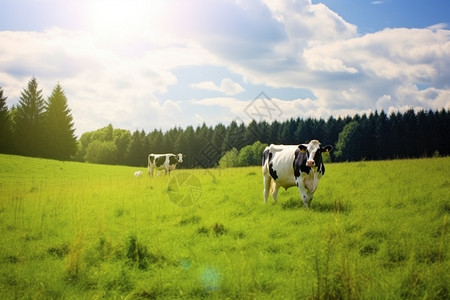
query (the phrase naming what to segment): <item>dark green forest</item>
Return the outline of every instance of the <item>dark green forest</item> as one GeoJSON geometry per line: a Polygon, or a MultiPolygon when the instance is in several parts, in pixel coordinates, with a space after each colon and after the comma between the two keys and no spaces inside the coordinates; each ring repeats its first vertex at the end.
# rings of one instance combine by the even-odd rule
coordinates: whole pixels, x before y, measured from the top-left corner
{"type": "Polygon", "coordinates": [[[33,77],[28,83],[28,86],[22,92],[17,105],[8,110],[6,103],[7,98],[4,94],[2,87],[0,87],[0,153],[16,154],[26,156],[50,158],[61,160],[71,160],[75,156],[77,149],[77,138],[76,140],[73,118],[67,103],[67,98],[59,82],[53,90],[50,96],[45,100],[41,90],[39,89],[37,80],[33,77]]]}
{"type": "Polygon", "coordinates": [[[292,119],[284,121],[239,123],[193,126],[189,126],[185,128],[175,127],[169,130],[154,129],[148,132],[137,130],[133,132],[123,129],[114,128],[112,124],[94,131],[84,133],[77,139],[74,134],[74,124],[63,89],[58,83],[51,94],[45,101],[34,77],[22,93],[18,105],[9,110],[6,105],[6,99],[0,86],[0,152],[20,155],[108,164],[118,164],[144,167],[147,163],[147,156],[151,153],[182,153],[186,156],[178,168],[208,168],[218,166],[236,166],[259,165],[262,151],[267,144],[298,144],[307,142],[312,139],[318,139],[324,145],[329,144],[335,147],[330,156],[332,161],[382,160],[389,159],[446,156],[450,153],[450,110],[431,111],[419,111],[409,110],[403,113],[398,112],[387,115],[384,111],[345,117],[322,119],[292,119]]]}

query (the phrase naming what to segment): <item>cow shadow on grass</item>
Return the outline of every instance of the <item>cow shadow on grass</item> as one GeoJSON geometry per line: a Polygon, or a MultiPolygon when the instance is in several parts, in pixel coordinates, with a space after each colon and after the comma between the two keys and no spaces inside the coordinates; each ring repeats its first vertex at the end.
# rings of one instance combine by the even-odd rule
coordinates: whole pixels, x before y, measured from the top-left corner
{"type": "MultiPolygon", "coordinates": [[[[311,210],[318,212],[331,213],[329,212],[338,213],[349,213],[351,210],[350,204],[344,201],[345,200],[322,201],[316,199],[311,202],[310,207],[311,210]]],[[[306,209],[303,203],[300,199],[296,198],[289,198],[288,200],[281,203],[281,208],[284,210],[289,210],[306,209]]]]}

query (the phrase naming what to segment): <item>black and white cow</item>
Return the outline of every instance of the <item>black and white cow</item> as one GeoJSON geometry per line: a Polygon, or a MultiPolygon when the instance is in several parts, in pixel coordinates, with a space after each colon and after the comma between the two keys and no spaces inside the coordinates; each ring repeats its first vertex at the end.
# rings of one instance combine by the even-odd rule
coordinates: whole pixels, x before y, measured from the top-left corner
{"type": "Polygon", "coordinates": [[[148,157],[148,174],[153,177],[153,171],[154,169],[161,170],[165,169],[165,174],[169,173],[176,168],[176,164],[178,163],[182,163],[183,162],[181,153],[177,154],[177,155],[169,153],[170,154],[150,154],[148,157]]]}
{"type": "Polygon", "coordinates": [[[319,181],[325,172],[325,167],[322,160],[322,152],[329,152],[334,148],[329,145],[322,147],[319,141],[313,139],[309,144],[291,145],[276,145],[272,144],[265,148],[262,157],[262,169],[264,180],[264,200],[266,204],[269,193],[272,193],[273,199],[276,204],[277,200],[277,194],[280,187],[287,189],[293,186],[297,186],[301,195],[305,207],[308,207],[318,186],[319,181]]]}

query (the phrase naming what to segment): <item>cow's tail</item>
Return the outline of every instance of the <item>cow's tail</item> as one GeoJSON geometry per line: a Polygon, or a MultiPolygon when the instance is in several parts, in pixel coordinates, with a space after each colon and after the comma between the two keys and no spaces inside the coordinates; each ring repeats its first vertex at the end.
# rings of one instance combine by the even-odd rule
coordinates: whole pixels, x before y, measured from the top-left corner
{"type": "Polygon", "coordinates": [[[270,184],[269,195],[273,195],[273,193],[275,189],[276,184],[274,180],[270,177],[270,184]]]}
{"type": "Polygon", "coordinates": [[[268,168],[264,170],[263,169],[263,173],[266,181],[265,183],[269,188],[268,194],[272,196],[275,189],[276,184],[272,177],[270,175],[268,176],[268,168]],[[267,173],[265,173],[266,171],[267,173]]]}

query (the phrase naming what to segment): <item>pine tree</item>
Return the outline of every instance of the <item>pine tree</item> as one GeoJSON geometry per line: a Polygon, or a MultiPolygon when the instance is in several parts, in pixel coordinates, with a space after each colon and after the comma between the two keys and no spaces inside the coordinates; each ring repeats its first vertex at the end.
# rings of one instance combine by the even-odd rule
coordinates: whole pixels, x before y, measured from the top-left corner
{"type": "Polygon", "coordinates": [[[375,154],[374,159],[386,159],[390,151],[389,149],[390,145],[386,144],[388,133],[390,132],[389,128],[388,117],[384,111],[379,112],[381,113],[376,112],[373,120],[374,124],[374,132],[375,154]]]}
{"type": "Polygon", "coordinates": [[[74,124],[72,115],[67,103],[67,98],[59,82],[53,90],[51,95],[48,99],[47,108],[45,115],[45,134],[46,148],[45,155],[49,158],[64,160],[69,160],[75,155],[77,148],[77,142],[74,133],[75,129],[73,128],[74,124]]]}
{"type": "Polygon", "coordinates": [[[22,155],[37,156],[41,156],[44,154],[43,127],[45,104],[42,94],[42,90],[38,90],[38,81],[33,77],[28,83],[28,88],[24,90],[21,94],[14,118],[15,128],[15,138],[17,153],[22,155]]]}
{"type": "Polygon", "coordinates": [[[195,159],[195,154],[200,152],[201,150],[197,148],[199,146],[197,140],[194,130],[192,126],[187,126],[187,127],[183,134],[180,135],[177,143],[179,146],[179,151],[186,157],[183,157],[183,165],[177,166],[177,168],[182,168],[193,167],[196,162],[195,159]]]}
{"type": "Polygon", "coordinates": [[[127,153],[128,157],[127,162],[128,165],[132,166],[145,167],[147,162],[147,155],[150,153],[146,153],[145,144],[146,136],[144,131],[140,132],[137,130],[132,134],[127,153]]]}
{"type": "Polygon", "coordinates": [[[12,144],[11,146],[12,138],[11,122],[8,108],[6,102],[7,97],[3,97],[3,90],[0,85],[0,153],[10,153],[12,150],[12,144]]]}
{"type": "Polygon", "coordinates": [[[163,153],[163,134],[161,130],[157,130],[155,129],[154,131],[148,134],[149,148],[148,150],[149,154],[152,153],[163,153]]]}

